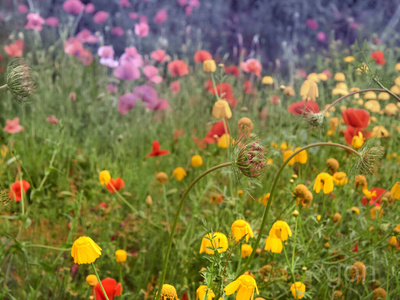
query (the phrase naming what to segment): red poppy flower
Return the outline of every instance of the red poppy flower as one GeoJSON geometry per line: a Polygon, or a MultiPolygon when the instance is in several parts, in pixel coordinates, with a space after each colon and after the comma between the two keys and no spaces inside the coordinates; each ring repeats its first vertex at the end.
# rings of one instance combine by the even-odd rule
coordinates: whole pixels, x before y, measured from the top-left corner
{"type": "Polygon", "coordinates": [[[359,109],[349,108],[342,112],[342,117],[346,125],[350,125],[350,126],[363,129],[367,128],[370,118],[369,112],[363,109],[359,109]]]}
{"type": "Polygon", "coordinates": [[[253,88],[253,84],[250,82],[252,81],[246,80],[244,84],[244,92],[248,94],[253,94],[257,91],[254,89],[253,88]]]}
{"type": "MultiPolygon", "coordinates": [[[[229,83],[224,82],[217,85],[216,84],[216,89],[218,94],[220,98],[224,99],[229,103],[231,107],[235,107],[237,102],[233,95],[233,89],[229,83]]],[[[211,80],[206,81],[206,88],[211,94],[215,95],[215,90],[214,88],[211,80]]]]}
{"type": "Polygon", "coordinates": [[[182,129],[177,129],[174,131],[174,135],[173,140],[176,142],[181,135],[182,137],[185,133],[186,132],[182,129]]]}
{"type": "MultiPolygon", "coordinates": [[[[109,300],[113,300],[115,296],[120,296],[122,291],[122,287],[120,283],[117,284],[116,280],[115,280],[111,278],[106,278],[101,281],[102,284],[109,300]]],[[[99,283],[98,282],[95,288],[95,299],[98,300],[106,300],[106,298],[103,292],[99,283]]]]}
{"type": "Polygon", "coordinates": [[[189,300],[187,293],[187,291],[184,291],[182,296],[182,300],[189,300]]]}
{"type": "Polygon", "coordinates": [[[166,155],[170,153],[168,150],[161,150],[160,148],[160,144],[156,139],[152,144],[152,152],[145,156],[146,158],[153,157],[161,156],[166,155]]]}
{"type": "Polygon", "coordinates": [[[356,243],[352,251],[353,252],[358,252],[359,250],[358,243],[356,243]]]}
{"type": "Polygon", "coordinates": [[[106,186],[106,187],[110,192],[111,193],[115,193],[115,191],[119,191],[121,189],[125,186],[125,184],[124,180],[119,177],[116,179],[111,178],[109,182],[106,186]]]}
{"type": "Polygon", "coordinates": [[[317,113],[320,111],[319,105],[314,101],[310,100],[306,101],[307,100],[302,100],[291,104],[288,106],[288,110],[291,114],[296,115],[302,115],[310,112],[317,113]]]}
{"type": "Polygon", "coordinates": [[[181,77],[186,75],[190,72],[189,71],[187,64],[184,61],[180,60],[176,60],[169,63],[168,64],[168,68],[170,72],[172,77],[179,76],[181,77]]]}
{"type": "Polygon", "coordinates": [[[373,188],[369,191],[373,194],[371,198],[368,203],[368,199],[364,196],[363,195],[362,201],[362,205],[365,206],[368,204],[369,205],[381,206],[382,204],[382,195],[388,191],[382,188],[373,188]]]}
{"type": "Polygon", "coordinates": [[[385,65],[386,61],[384,57],[384,53],[381,51],[374,51],[373,53],[372,51],[371,58],[375,60],[375,62],[379,65],[385,65]]]}
{"type": "Polygon", "coordinates": [[[224,67],[225,73],[235,76],[235,77],[239,77],[240,73],[240,71],[238,67],[233,65],[232,66],[224,67]]]}
{"type": "MultiPolygon", "coordinates": [[[[215,136],[220,137],[225,133],[225,130],[223,121],[219,121],[215,123],[214,123],[212,127],[203,140],[206,143],[212,144],[216,142],[215,136]]],[[[228,132],[229,134],[229,130],[227,127],[228,132]]]]}
{"type": "Polygon", "coordinates": [[[204,50],[198,50],[194,55],[194,61],[197,63],[202,63],[206,60],[211,60],[212,58],[212,56],[208,51],[204,50]]]}
{"type": "Polygon", "coordinates": [[[371,137],[371,132],[366,130],[362,130],[362,128],[358,128],[350,126],[347,126],[346,130],[342,131],[343,134],[345,138],[346,143],[351,146],[353,137],[359,134],[359,132],[362,132],[363,136],[363,137],[367,139],[371,137]]]}
{"type": "Polygon", "coordinates": [[[25,194],[30,187],[30,183],[24,180],[20,180],[22,181],[18,181],[14,182],[11,186],[11,190],[9,192],[9,197],[12,201],[13,198],[16,202],[19,202],[21,200],[22,196],[22,190],[23,190],[25,194]]]}

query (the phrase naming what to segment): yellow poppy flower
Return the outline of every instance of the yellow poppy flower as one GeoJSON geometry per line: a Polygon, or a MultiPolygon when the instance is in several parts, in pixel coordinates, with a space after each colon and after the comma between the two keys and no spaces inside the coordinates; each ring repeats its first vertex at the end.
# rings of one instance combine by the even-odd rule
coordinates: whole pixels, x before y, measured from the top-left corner
{"type": "MultiPolygon", "coordinates": [[[[310,73],[307,77],[307,80],[311,80],[316,82],[317,84],[320,81],[319,74],[314,73],[310,73]]],[[[324,74],[323,72],[322,74],[324,74]]]]}
{"type": "Polygon", "coordinates": [[[301,282],[296,282],[292,284],[290,288],[291,290],[292,295],[294,298],[295,299],[300,299],[304,298],[304,294],[306,290],[306,286],[301,282]]]}
{"type": "Polygon", "coordinates": [[[302,85],[300,91],[300,95],[301,95],[303,100],[309,99],[313,100],[317,100],[315,99],[318,98],[319,94],[318,90],[318,86],[316,82],[312,80],[306,80],[302,85]]]}
{"type": "Polygon", "coordinates": [[[224,134],[219,138],[217,146],[224,149],[228,148],[229,142],[230,140],[230,144],[233,145],[235,141],[229,134],[224,134]]]}
{"type": "Polygon", "coordinates": [[[368,110],[375,113],[379,113],[381,109],[379,102],[376,100],[370,100],[366,102],[365,101],[364,107],[368,110]]]}
{"type": "Polygon", "coordinates": [[[333,180],[335,185],[338,186],[343,186],[348,183],[348,179],[346,173],[342,172],[335,172],[333,175],[333,180]]]}
{"type": "Polygon", "coordinates": [[[236,300],[253,300],[254,298],[254,290],[256,290],[258,296],[259,293],[255,279],[252,276],[248,275],[241,275],[238,279],[234,281],[229,284],[224,288],[226,295],[230,295],[236,292],[237,290],[236,300]]]}
{"type": "Polygon", "coordinates": [[[332,176],[327,173],[323,172],[323,173],[318,174],[314,184],[313,189],[316,193],[320,193],[321,189],[325,195],[333,191],[334,184],[332,176]]]}
{"type": "Polygon", "coordinates": [[[357,136],[356,134],[352,139],[352,144],[353,148],[358,149],[362,147],[364,143],[364,138],[362,132],[360,131],[357,136]]]}
{"type": "MultiPolygon", "coordinates": [[[[286,150],[283,154],[283,161],[286,161],[294,152],[295,151],[290,150],[286,150]]],[[[288,165],[292,165],[296,162],[295,157],[293,157],[288,163],[288,165]]]]}
{"type": "Polygon", "coordinates": [[[211,300],[216,297],[214,293],[209,287],[208,290],[206,285],[200,285],[198,289],[196,291],[196,300],[211,300]],[[207,298],[206,296],[207,294],[207,298]]]}
{"type": "Polygon", "coordinates": [[[367,100],[373,99],[377,99],[376,93],[372,91],[369,91],[364,94],[364,99],[367,100]]]}
{"type": "Polygon", "coordinates": [[[396,200],[400,200],[400,181],[397,181],[392,188],[390,193],[396,200]]]}
{"type": "Polygon", "coordinates": [[[244,244],[241,247],[241,254],[242,258],[244,258],[250,256],[253,250],[254,249],[250,246],[252,245],[244,244]]]}
{"type": "Polygon", "coordinates": [[[214,254],[214,250],[212,249],[216,249],[219,253],[225,252],[228,248],[228,240],[226,236],[222,233],[218,232],[213,232],[215,233],[210,233],[204,236],[202,240],[200,250],[200,254],[204,252],[207,254],[212,255],[214,254]]]}
{"type": "Polygon", "coordinates": [[[217,69],[215,61],[211,59],[212,60],[205,60],[203,63],[203,71],[207,73],[214,73],[216,70],[217,69]]]}
{"type": "Polygon", "coordinates": [[[173,171],[172,176],[178,181],[182,181],[187,175],[186,171],[181,167],[178,167],[173,171]]]}
{"type": "Polygon", "coordinates": [[[234,237],[236,242],[239,242],[244,236],[247,243],[248,242],[250,238],[254,238],[254,234],[251,227],[249,223],[244,220],[240,219],[235,221],[234,221],[231,227],[232,235],[234,237]]]}
{"type": "Polygon", "coordinates": [[[120,250],[122,249],[115,251],[115,258],[117,262],[122,263],[126,261],[127,259],[127,252],[124,250],[120,250]]]}
{"type": "Polygon", "coordinates": [[[389,133],[385,128],[384,126],[377,126],[373,127],[371,135],[373,137],[380,138],[384,138],[389,137],[389,133]]]}
{"type": "Polygon", "coordinates": [[[191,163],[193,167],[199,167],[203,165],[203,161],[201,156],[199,155],[194,155],[191,159],[191,163]]]}
{"type": "Polygon", "coordinates": [[[89,274],[86,278],[86,283],[91,287],[95,287],[97,285],[98,281],[96,275],[92,274],[89,274]]]}
{"type": "Polygon", "coordinates": [[[94,262],[98,257],[100,257],[102,249],[89,237],[83,236],[81,236],[74,242],[71,251],[71,255],[74,259],[74,263],[81,264],[90,264],[94,262]]]}
{"type": "Polygon", "coordinates": [[[165,300],[179,300],[175,287],[171,285],[167,284],[163,284],[163,286],[161,292],[160,299],[165,300]]]}
{"type": "Polygon", "coordinates": [[[101,185],[107,185],[111,179],[111,176],[109,171],[108,170],[104,170],[99,173],[99,180],[101,185]]]}
{"type": "Polygon", "coordinates": [[[281,253],[283,249],[283,246],[282,241],[286,241],[288,238],[292,236],[292,232],[288,224],[284,221],[278,220],[280,221],[275,222],[269,232],[269,235],[266,241],[265,249],[266,251],[270,251],[273,253],[281,253]]]}
{"type": "Polygon", "coordinates": [[[225,100],[219,99],[221,100],[216,101],[214,104],[212,112],[212,116],[218,119],[225,119],[223,118],[229,119],[232,117],[232,113],[228,102],[225,100]]]}
{"type": "Polygon", "coordinates": [[[339,72],[340,73],[336,73],[334,76],[334,80],[337,81],[345,81],[345,76],[344,74],[339,72]]]}
{"type": "Polygon", "coordinates": [[[386,92],[380,92],[378,95],[378,99],[381,100],[389,100],[390,98],[390,94],[386,92]]]}
{"type": "MultiPolygon", "coordinates": [[[[303,150],[294,157],[295,161],[296,162],[302,164],[306,164],[308,158],[306,150],[303,150]]],[[[301,147],[297,147],[294,151],[295,152],[301,149],[301,147]]]]}

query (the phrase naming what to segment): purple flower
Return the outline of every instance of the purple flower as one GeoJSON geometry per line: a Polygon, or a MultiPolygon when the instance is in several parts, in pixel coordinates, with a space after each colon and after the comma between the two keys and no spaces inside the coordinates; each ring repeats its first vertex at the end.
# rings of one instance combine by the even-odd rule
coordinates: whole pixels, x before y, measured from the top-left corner
{"type": "Polygon", "coordinates": [[[324,32],[318,32],[317,36],[317,40],[321,42],[325,42],[326,40],[326,36],[324,32]]]}
{"type": "Polygon", "coordinates": [[[119,79],[129,81],[134,80],[140,78],[140,73],[139,69],[136,64],[135,64],[131,62],[124,62],[119,65],[114,71],[114,76],[118,78],[119,79]]]}
{"type": "Polygon", "coordinates": [[[318,28],[318,24],[316,20],[312,19],[308,19],[306,22],[306,26],[313,30],[319,29],[318,28]]]}
{"type": "Polygon", "coordinates": [[[137,95],[136,95],[132,93],[128,93],[121,96],[118,101],[118,109],[119,113],[123,114],[127,114],[135,105],[138,99],[137,95]]]}
{"type": "Polygon", "coordinates": [[[123,36],[124,34],[124,30],[120,27],[116,26],[118,27],[113,27],[111,31],[111,34],[115,36],[123,36]]]}
{"type": "Polygon", "coordinates": [[[143,64],[142,56],[140,55],[135,47],[127,47],[129,48],[125,48],[125,52],[124,53],[120,58],[120,63],[122,64],[126,62],[130,62],[134,64],[138,67],[141,67],[143,64]]]}

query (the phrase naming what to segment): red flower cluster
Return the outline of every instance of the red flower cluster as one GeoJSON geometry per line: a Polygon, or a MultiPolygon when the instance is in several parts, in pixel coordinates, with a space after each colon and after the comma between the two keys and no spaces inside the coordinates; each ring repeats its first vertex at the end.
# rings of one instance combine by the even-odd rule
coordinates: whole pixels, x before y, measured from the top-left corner
{"type": "Polygon", "coordinates": [[[240,73],[240,71],[238,67],[233,65],[231,66],[224,67],[224,70],[226,74],[228,74],[232,75],[236,77],[239,77],[240,73]]]}
{"type": "Polygon", "coordinates": [[[11,186],[11,190],[9,192],[9,197],[12,201],[13,198],[16,202],[19,202],[21,200],[22,196],[22,190],[23,190],[25,194],[30,187],[30,183],[24,180],[20,180],[22,181],[18,181],[14,182],[11,186]]]}
{"type": "Polygon", "coordinates": [[[344,135],[346,143],[351,145],[353,137],[357,135],[360,132],[362,132],[364,137],[367,138],[371,137],[371,132],[364,130],[367,128],[370,118],[368,111],[361,109],[348,108],[342,112],[342,117],[344,121],[347,126],[346,130],[342,131],[344,135]]]}

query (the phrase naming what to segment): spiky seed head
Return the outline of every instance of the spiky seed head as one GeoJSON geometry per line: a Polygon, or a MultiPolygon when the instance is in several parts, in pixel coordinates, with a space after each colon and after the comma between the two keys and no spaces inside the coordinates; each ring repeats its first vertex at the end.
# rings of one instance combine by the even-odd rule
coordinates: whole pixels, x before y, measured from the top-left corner
{"type": "Polygon", "coordinates": [[[19,102],[28,102],[30,96],[34,93],[35,89],[35,85],[31,80],[31,75],[30,73],[31,69],[25,64],[23,60],[17,59],[10,62],[7,69],[6,80],[7,87],[15,99],[19,102]]]}

